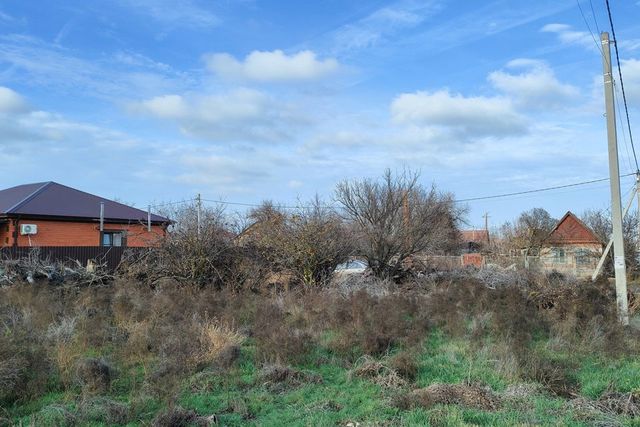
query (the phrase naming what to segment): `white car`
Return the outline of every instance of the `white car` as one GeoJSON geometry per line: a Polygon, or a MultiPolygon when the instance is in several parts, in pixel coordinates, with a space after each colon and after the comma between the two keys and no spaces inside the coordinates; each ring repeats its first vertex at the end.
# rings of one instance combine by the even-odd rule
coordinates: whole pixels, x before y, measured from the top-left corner
{"type": "Polygon", "coordinates": [[[340,264],[336,267],[334,272],[337,274],[346,275],[359,274],[363,274],[367,270],[368,266],[366,261],[358,260],[351,260],[344,263],[340,264]]]}

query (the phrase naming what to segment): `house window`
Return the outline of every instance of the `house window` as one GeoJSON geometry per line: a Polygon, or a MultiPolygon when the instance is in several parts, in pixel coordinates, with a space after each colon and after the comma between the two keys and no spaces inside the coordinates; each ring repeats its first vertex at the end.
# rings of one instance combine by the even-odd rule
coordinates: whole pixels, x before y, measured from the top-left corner
{"type": "Polygon", "coordinates": [[[576,249],[575,253],[576,265],[587,265],[591,264],[591,256],[590,252],[586,249],[576,249]]]}
{"type": "Polygon", "coordinates": [[[102,246],[117,247],[126,246],[126,242],[125,235],[123,231],[106,231],[102,233],[102,238],[101,242],[102,246]]]}
{"type": "Polygon", "coordinates": [[[562,263],[566,263],[566,257],[565,250],[562,248],[552,248],[553,262],[556,263],[560,264],[562,263]]]}

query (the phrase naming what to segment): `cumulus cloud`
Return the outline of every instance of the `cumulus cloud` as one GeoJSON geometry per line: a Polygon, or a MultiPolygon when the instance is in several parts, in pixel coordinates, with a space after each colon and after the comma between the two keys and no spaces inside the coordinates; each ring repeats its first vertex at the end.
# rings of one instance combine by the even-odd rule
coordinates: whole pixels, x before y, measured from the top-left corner
{"type": "Polygon", "coordinates": [[[227,93],[199,96],[165,95],[131,104],[129,109],[133,112],[144,114],[157,118],[171,120],[177,123],[185,134],[195,137],[216,142],[233,141],[251,142],[256,141],[280,141],[288,138],[287,129],[305,119],[295,114],[288,106],[277,102],[264,93],[249,89],[238,89],[227,93]]]}
{"type": "Polygon", "coordinates": [[[250,80],[264,82],[307,81],[322,78],[339,70],[339,64],[336,59],[330,58],[319,60],[314,52],[307,50],[289,55],[280,50],[272,51],[253,51],[241,61],[226,53],[207,54],[204,58],[208,69],[225,78],[250,80]]]}
{"type": "Polygon", "coordinates": [[[6,87],[0,86],[0,113],[20,113],[27,112],[29,109],[27,102],[25,101],[23,97],[11,89],[6,87]]]}
{"type": "Polygon", "coordinates": [[[192,150],[179,157],[178,161],[183,171],[175,177],[176,181],[183,184],[198,186],[206,185],[210,190],[214,190],[220,194],[239,193],[249,193],[257,191],[259,187],[266,185],[274,176],[274,172],[280,169],[290,167],[289,159],[266,149],[248,150],[241,155],[234,151],[226,148],[201,148],[196,151],[192,150]]]}
{"type": "Polygon", "coordinates": [[[419,92],[401,94],[394,99],[391,105],[391,112],[393,120],[399,124],[415,126],[424,128],[423,132],[436,136],[440,135],[444,131],[454,137],[464,139],[488,137],[504,137],[526,133],[527,125],[525,118],[516,112],[510,100],[504,97],[467,97],[444,90],[434,92],[418,91],[419,92]]]}
{"type": "Polygon", "coordinates": [[[572,26],[564,24],[553,23],[545,25],[541,28],[541,32],[555,33],[561,43],[569,45],[580,45],[580,46],[592,49],[596,46],[592,36],[587,32],[574,30],[572,26]]]}
{"type": "Polygon", "coordinates": [[[629,59],[627,60],[622,60],[621,64],[624,80],[626,94],[631,107],[640,108],[640,60],[636,59],[629,59]]]}
{"type": "Polygon", "coordinates": [[[514,74],[501,71],[495,71],[489,74],[488,79],[493,86],[513,99],[518,107],[531,108],[556,108],[574,100],[579,96],[579,90],[575,86],[561,83],[556,77],[552,69],[544,62],[527,59],[519,59],[508,62],[507,68],[512,70],[523,69],[521,73],[514,74]]]}
{"type": "Polygon", "coordinates": [[[89,150],[98,147],[126,148],[136,146],[138,141],[120,132],[86,123],[69,120],[60,114],[31,108],[20,94],[11,89],[0,86],[0,133],[2,140],[0,151],[4,154],[18,155],[22,153],[45,155],[45,153],[89,150]],[[91,144],[86,143],[91,140],[91,144]]]}

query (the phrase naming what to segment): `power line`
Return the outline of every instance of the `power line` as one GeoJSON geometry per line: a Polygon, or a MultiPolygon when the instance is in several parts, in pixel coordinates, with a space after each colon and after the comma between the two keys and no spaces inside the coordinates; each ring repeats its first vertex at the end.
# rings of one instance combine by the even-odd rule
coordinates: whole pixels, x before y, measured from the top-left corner
{"type": "MultiPolygon", "coordinates": [[[[624,144],[626,153],[627,154],[626,158],[628,166],[630,171],[633,170],[633,166],[631,162],[631,156],[629,150],[629,145],[626,134],[626,130],[625,130],[622,117],[620,115],[616,115],[622,131],[624,144]]],[[[614,97],[618,110],[620,110],[620,106],[619,97],[616,90],[614,93],[614,97]]],[[[614,86],[617,90],[617,87],[614,79],[614,86]]]]}
{"type": "Polygon", "coordinates": [[[614,49],[616,57],[618,71],[620,82],[620,86],[623,98],[623,102],[625,111],[628,130],[631,146],[636,167],[636,171],[640,172],[640,167],[639,167],[633,140],[627,103],[623,80],[620,63],[617,43],[617,39],[615,33],[613,21],[609,3],[609,0],[605,0],[609,20],[613,39],[614,49]]]}
{"type": "Polygon", "coordinates": [[[160,207],[174,205],[189,203],[194,201],[197,199],[193,198],[195,199],[189,199],[180,201],[172,202],[166,202],[154,204],[151,204],[148,206],[153,207],[160,207]]]}
{"type": "Polygon", "coordinates": [[[592,0],[589,0],[591,10],[594,20],[596,28],[599,34],[600,32],[600,31],[596,15],[594,9],[592,0]]]}
{"type": "MultiPolygon", "coordinates": [[[[528,194],[543,192],[586,185],[601,182],[608,181],[610,178],[600,178],[602,179],[597,179],[562,185],[553,186],[529,190],[484,196],[454,200],[454,203],[462,203],[474,201],[486,200],[509,197],[528,194]]],[[[237,202],[233,202],[221,200],[209,199],[202,199],[202,201],[226,205],[232,205],[248,207],[261,207],[263,204],[237,202]]],[[[287,209],[297,209],[312,208],[316,206],[302,205],[297,206],[279,205],[278,208],[287,209]]],[[[327,205],[323,206],[317,206],[321,208],[341,208],[340,206],[332,205],[327,205]]],[[[628,173],[619,176],[622,178],[636,175],[634,173],[628,173]]]]}
{"type": "MultiPolygon", "coordinates": [[[[580,186],[609,180],[609,178],[602,178],[598,179],[569,184],[547,187],[538,189],[530,190],[486,196],[455,200],[456,203],[500,198],[542,192],[566,188],[580,186]]],[[[631,176],[636,174],[634,173],[630,173],[619,176],[622,177],[626,177],[631,176]]]]}
{"type": "MultiPolygon", "coordinates": [[[[584,22],[587,27],[596,46],[598,50],[602,53],[602,49],[595,36],[587,20],[580,3],[580,0],[576,0],[576,1],[584,22]]],[[[596,22],[596,28],[597,26],[597,20],[596,22]]],[[[595,13],[594,15],[594,20],[595,18],[595,13]]],[[[592,10],[593,12],[593,8],[592,6],[592,10]]]]}

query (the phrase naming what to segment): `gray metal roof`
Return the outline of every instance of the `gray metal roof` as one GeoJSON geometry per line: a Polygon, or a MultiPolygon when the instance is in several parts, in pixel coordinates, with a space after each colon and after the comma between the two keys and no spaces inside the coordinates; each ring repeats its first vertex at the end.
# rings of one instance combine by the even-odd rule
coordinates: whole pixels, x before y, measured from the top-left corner
{"type": "MultiPolygon", "coordinates": [[[[77,218],[98,219],[100,214],[100,203],[104,202],[104,220],[135,222],[140,221],[147,222],[147,213],[148,212],[62,185],[55,182],[50,181],[21,185],[0,191],[0,215],[6,216],[11,215],[64,217],[77,218]]],[[[152,213],[151,218],[152,222],[168,222],[169,219],[152,213]]]]}

